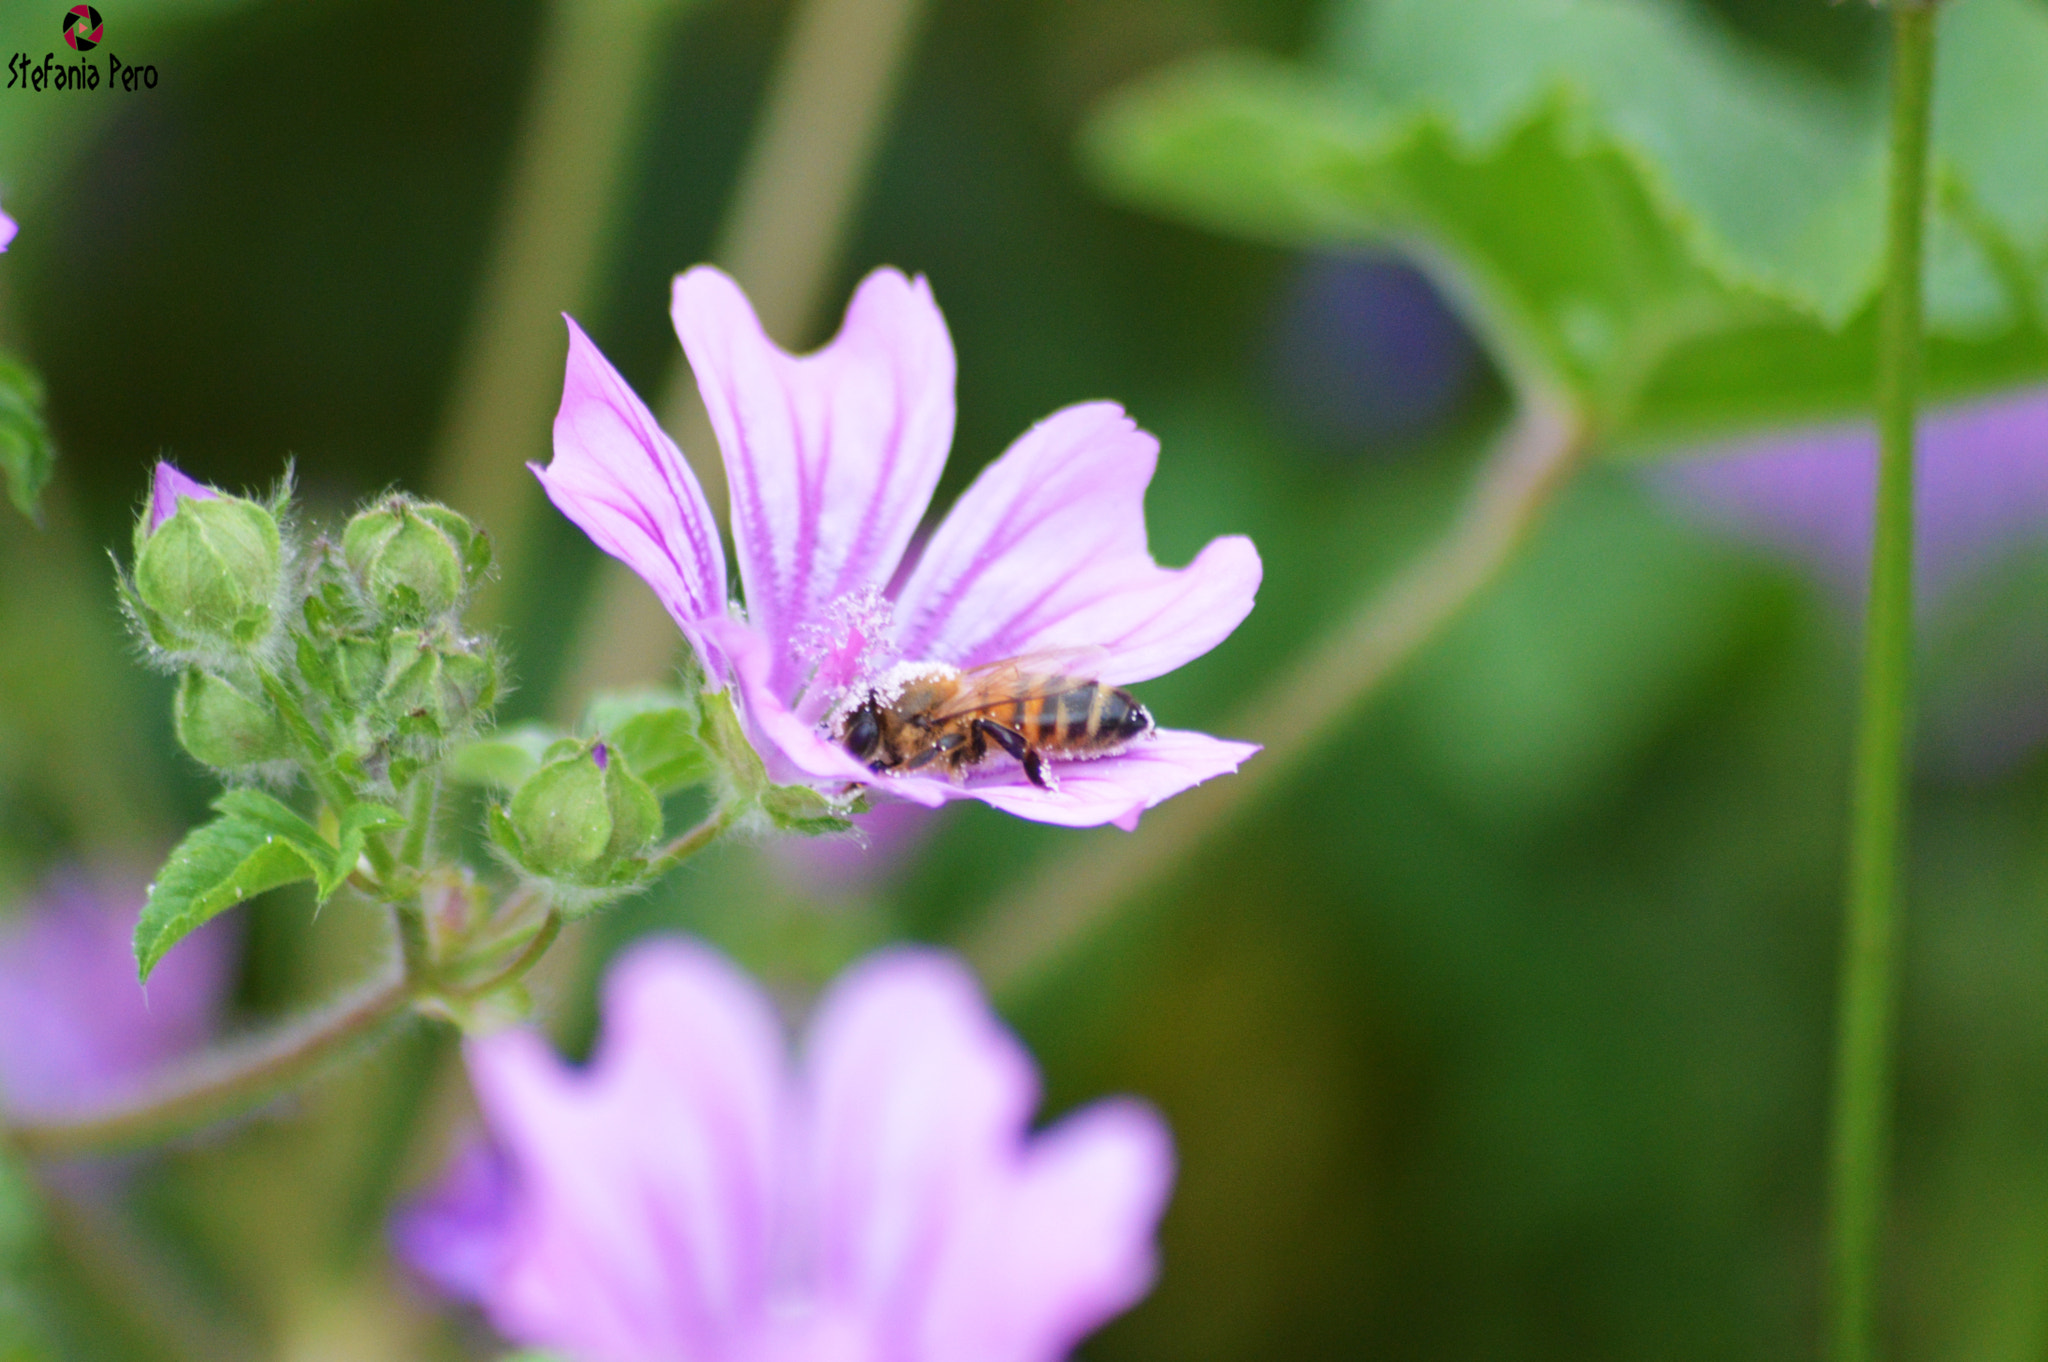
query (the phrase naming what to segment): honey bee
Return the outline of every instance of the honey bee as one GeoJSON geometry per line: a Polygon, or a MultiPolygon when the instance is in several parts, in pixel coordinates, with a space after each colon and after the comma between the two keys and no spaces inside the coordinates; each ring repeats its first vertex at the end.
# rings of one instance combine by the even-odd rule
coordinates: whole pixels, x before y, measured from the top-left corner
{"type": "Polygon", "coordinates": [[[846,749],[876,772],[909,774],[937,765],[956,780],[998,748],[1020,762],[1027,778],[1042,790],[1055,788],[1047,758],[1109,756],[1156,727],[1148,710],[1128,692],[1086,677],[1075,664],[1078,652],[1027,655],[964,670],[942,665],[920,664],[896,668],[842,715],[837,734],[846,749]]]}

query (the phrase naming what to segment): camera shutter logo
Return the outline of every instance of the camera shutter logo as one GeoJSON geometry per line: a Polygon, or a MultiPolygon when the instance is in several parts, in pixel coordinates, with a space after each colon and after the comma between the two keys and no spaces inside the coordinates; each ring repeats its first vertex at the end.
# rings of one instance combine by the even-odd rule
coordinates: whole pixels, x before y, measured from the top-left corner
{"type": "Polygon", "coordinates": [[[88,4],[78,4],[69,9],[64,16],[62,27],[65,42],[75,50],[81,53],[91,51],[103,41],[103,25],[100,11],[88,4]]]}

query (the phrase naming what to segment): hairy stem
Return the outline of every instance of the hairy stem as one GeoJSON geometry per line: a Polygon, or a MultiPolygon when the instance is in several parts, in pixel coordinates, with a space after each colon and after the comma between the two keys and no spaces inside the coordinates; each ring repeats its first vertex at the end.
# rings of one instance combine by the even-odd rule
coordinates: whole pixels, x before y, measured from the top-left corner
{"type": "Polygon", "coordinates": [[[728,805],[720,807],[696,826],[681,834],[659,850],[652,859],[652,873],[656,875],[664,874],[692,857],[715,841],[731,827],[737,816],[737,810],[728,805]]]}
{"type": "Polygon", "coordinates": [[[1019,992],[1146,886],[1183,864],[1226,825],[1283,782],[1320,738],[1350,715],[1499,572],[1586,446],[1583,421],[1544,385],[1525,385],[1517,418],[1483,465],[1466,505],[1446,534],[1288,671],[1224,731],[1260,740],[1266,748],[1237,775],[1191,790],[1151,813],[1136,835],[1105,835],[1080,855],[1066,857],[996,905],[963,942],[963,948],[993,989],[1019,992]]]}
{"type": "Polygon", "coordinates": [[[551,909],[526,946],[510,963],[480,983],[458,989],[463,996],[481,996],[520,979],[531,970],[546,953],[561,932],[563,921],[559,912],[551,909]]]}
{"type": "Polygon", "coordinates": [[[1860,713],[1853,778],[1846,918],[1841,965],[1837,1057],[1829,1175],[1830,1356],[1837,1362],[1867,1362],[1876,1356],[1879,1245],[1888,1172],[1899,872],[1908,770],[1912,588],[1914,412],[1920,353],[1922,250],[1933,68],[1934,12],[1932,2],[1902,0],[1894,6],[1888,260],[1881,316],[1877,379],[1880,455],[1860,713]]]}
{"type": "Polygon", "coordinates": [[[273,1032],[208,1052],[148,1088],[99,1106],[70,1113],[29,1118],[8,1125],[0,1136],[19,1153],[46,1159],[107,1152],[159,1142],[249,1110],[306,1081],[334,1059],[369,1039],[408,1008],[414,987],[395,962],[385,975],[273,1032]]]}
{"type": "Polygon", "coordinates": [[[405,835],[399,854],[400,862],[409,867],[419,868],[424,863],[432,838],[434,820],[438,810],[442,781],[439,769],[421,771],[414,779],[405,835]]]}

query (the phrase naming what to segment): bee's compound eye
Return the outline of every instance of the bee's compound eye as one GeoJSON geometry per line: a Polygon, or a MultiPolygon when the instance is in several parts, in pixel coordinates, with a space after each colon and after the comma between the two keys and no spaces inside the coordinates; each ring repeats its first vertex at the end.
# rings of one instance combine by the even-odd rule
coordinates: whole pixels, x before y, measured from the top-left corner
{"type": "Polygon", "coordinates": [[[844,744],[850,754],[864,761],[872,755],[880,740],[880,726],[878,717],[873,709],[864,707],[853,712],[847,725],[844,744]]]}

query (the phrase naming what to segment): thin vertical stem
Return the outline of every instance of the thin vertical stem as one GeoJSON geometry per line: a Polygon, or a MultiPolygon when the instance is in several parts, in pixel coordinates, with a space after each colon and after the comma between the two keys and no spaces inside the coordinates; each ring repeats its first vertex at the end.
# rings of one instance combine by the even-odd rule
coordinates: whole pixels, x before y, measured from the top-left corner
{"type": "Polygon", "coordinates": [[[1908,771],[1912,587],[1914,410],[1920,353],[1922,253],[1933,63],[1934,15],[1932,0],[1901,0],[1894,7],[1888,256],[1877,368],[1880,457],[1860,714],[1853,779],[1846,919],[1841,966],[1837,1066],[1830,1167],[1830,1355],[1834,1362],[1869,1362],[1877,1355],[1876,1324],[1881,1231],[1888,1174],[1899,874],[1908,771]]]}

